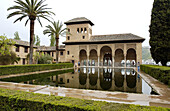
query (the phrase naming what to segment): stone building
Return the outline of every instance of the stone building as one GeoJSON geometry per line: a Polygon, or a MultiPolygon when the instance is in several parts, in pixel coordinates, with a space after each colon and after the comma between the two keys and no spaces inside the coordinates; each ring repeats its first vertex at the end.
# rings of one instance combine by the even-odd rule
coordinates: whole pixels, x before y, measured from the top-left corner
{"type": "Polygon", "coordinates": [[[82,66],[114,66],[112,67],[120,66],[137,65],[135,64],[139,62],[142,63],[142,43],[145,39],[136,35],[130,33],[124,34],[120,34],[100,35],[92,35],[92,26],[94,25],[91,21],[84,17],[80,17],[82,18],[75,18],[70,20],[66,22],[65,23],[70,33],[66,35],[66,41],[62,43],[66,44],[65,45],[66,56],[65,54],[65,60],[68,61],[78,64],[82,66]]]}
{"type": "MultiPolygon", "coordinates": [[[[135,66],[138,62],[142,63],[142,43],[145,39],[136,35],[129,33],[125,34],[121,34],[99,35],[92,35],[92,26],[94,25],[91,21],[84,17],[80,17],[82,18],[75,18],[65,22],[67,28],[69,33],[71,34],[66,34],[66,41],[62,43],[66,45],[60,46],[59,49],[59,62],[71,62],[77,65],[84,66],[109,66],[118,67],[123,66],[121,67],[135,66]]],[[[21,47],[21,51],[20,53],[16,51],[15,52],[22,58],[20,63],[18,64],[24,64],[25,58],[25,57],[29,52],[29,43],[27,42],[17,41],[16,47],[17,46],[21,47]]],[[[41,53],[48,54],[52,56],[53,57],[53,61],[54,63],[56,58],[55,47],[51,47],[43,46],[38,47],[34,46],[34,52],[37,51],[41,53]]]]}

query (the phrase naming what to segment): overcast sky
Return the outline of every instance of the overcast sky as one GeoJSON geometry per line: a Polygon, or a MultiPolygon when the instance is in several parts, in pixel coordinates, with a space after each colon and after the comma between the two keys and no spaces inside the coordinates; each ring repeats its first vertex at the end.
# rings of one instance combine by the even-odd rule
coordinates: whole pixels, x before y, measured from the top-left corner
{"type": "MultiPolygon", "coordinates": [[[[51,12],[52,10],[56,15],[52,18],[56,21],[60,20],[60,21],[64,22],[77,17],[85,17],[92,21],[95,25],[92,27],[92,31],[93,35],[113,34],[126,33],[132,33],[146,39],[144,43],[143,42],[143,46],[149,46],[149,31],[148,33],[150,23],[151,15],[151,11],[153,3],[154,0],[46,0],[44,3],[49,5],[46,7],[52,8],[51,12]]],[[[15,4],[13,0],[0,0],[0,35],[4,35],[4,34],[9,38],[14,38],[14,34],[17,30],[19,33],[20,38],[25,41],[29,41],[29,22],[25,28],[25,23],[26,19],[24,19],[20,22],[13,23],[14,20],[18,18],[16,17],[18,16],[7,19],[7,15],[14,11],[7,11],[7,8],[12,6],[15,4]]],[[[35,34],[39,36],[41,41],[41,45],[46,45],[46,46],[50,45],[50,39],[47,35],[43,35],[43,31],[45,28],[45,26],[49,24],[49,22],[45,20],[41,19],[43,26],[42,28],[36,20],[35,25],[35,34]]],[[[65,40],[64,36],[59,39],[60,41],[60,45],[65,40]]]]}

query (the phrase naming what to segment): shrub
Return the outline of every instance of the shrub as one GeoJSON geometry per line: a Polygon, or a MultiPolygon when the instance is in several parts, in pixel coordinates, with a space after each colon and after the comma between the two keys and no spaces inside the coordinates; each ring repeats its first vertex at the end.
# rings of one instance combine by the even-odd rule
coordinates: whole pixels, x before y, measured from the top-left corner
{"type": "Polygon", "coordinates": [[[38,64],[52,64],[52,62],[53,58],[48,54],[44,54],[46,55],[41,55],[38,59],[38,64]]]}
{"type": "Polygon", "coordinates": [[[17,111],[53,111],[57,110],[62,111],[101,111],[105,110],[116,111],[126,111],[124,110],[133,111],[150,111],[148,110],[157,111],[167,111],[170,109],[168,108],[155,107],[143,106],[126,104],[111,103],[98,101],[88,100],[79,99],[68,97],[62,97],[56,96],[50,95],[52,96],[41,94],[36,94],[31,92],[17,91],[13,90],[5,89],[0,88],[0,110],[3,111],[12,111],[10,110],[17,111]]]}
{"type": "Polygon", "coordinates": [[[68,68],[73,67],[73,64],[71,63],[60,63],[58,64],[40,64],[24,65],[14,65],[0,66],[0,75],[4,75],[15,74],[23,73],[32,72],[39,71],[50,70],[55,69],[68,68]]]}
{"type": "Polygon", "coordinates": [[[170,67],[163,66],[149,65],[141,65],[140,68],[141,70],[150,75],[156,79],[157,79],[165,84],[170,86],[170,67]]]}

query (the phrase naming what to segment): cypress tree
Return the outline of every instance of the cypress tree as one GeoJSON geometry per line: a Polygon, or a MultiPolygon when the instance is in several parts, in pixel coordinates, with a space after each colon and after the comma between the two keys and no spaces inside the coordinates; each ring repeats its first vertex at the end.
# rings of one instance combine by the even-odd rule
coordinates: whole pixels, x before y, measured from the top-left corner
{"type": "Polygon", "coordinates": [[[164,66],[166,66],[167,62],[170,61],[170,0],[154,0],[152,11],[151,19],[150,30],[149,28],[150,35],[150,39],[149,43],[151,47],[150,49],[152,57],[155,61],[157,63],[162,62],[160,63],[164,66]]]}

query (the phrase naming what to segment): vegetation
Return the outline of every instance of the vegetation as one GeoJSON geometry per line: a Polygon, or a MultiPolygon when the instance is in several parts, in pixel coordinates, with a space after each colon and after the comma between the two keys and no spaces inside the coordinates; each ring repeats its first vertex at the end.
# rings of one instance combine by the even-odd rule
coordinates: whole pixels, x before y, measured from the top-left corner
{"type": "Polygon", "coordinates": [[[14,39],[16,40],[20,40],[19,34],[20,33],[16,32],[14,34],[14,39]]]}
{"type": "Polygon", "coordinates": [[[10,55],[10,47],[14,45],[15,43],[13,40],[9,39],[4,35],[5,36],[0,36],[0,55],[10,55]]]}
{"type": "Polygon", "coordinates": [[[150,41],[149,41],[151,48],[151,53],[152,57],[155,61],[157,63],[162,62],[160,63],[164,66],[166,66],[167,62],[170,61],[170,28],[170,10],[169,11],[170,4],[169,0],[154,0],[152,12],[151,18],[150,31],[149,29],[150,35],[150,41]]]}
{"type": "Polygon", "coordinates": [[[37,64],[33,65],[35,64],[29,65],[11,65],[13,66],[9,65],[5,66],[0,66],[0,75],[4,75],[15,74],[23,73],[32,72],[39,71],[50,70],[57,69],[68,68],[72,68],[73,66],[73,64],[71,63],[60,63],[58,64],[37,64]]]}
{"type": "Polygon", "coordinates": [[[148,110],[157,111],[168,111],[169,109],[170,108],[154,107],[144,106],[125,104],[112,103],[97,101],[87,100],[79,99],[68,97],[63,97],[50,95],[40,94],[30,92],[18,91],[13,90],[5,89],[0,88],[0,110],[5,110],[12,111],[10,110],[35,111],[47,111],[45,110],[52,111],[58,110],[63,111],[104,111],[102,110],[113,111],[120,111],[124,110],[131,111],[150,111],[148,110]]]}
{"type": "Polygon", "coordinates": [[[38,59],[38,64],[52,64],[52,62],[53,58],[48,54],[45,54],[41,55],[38,59]]]}
{"type": "Polygon", "coordinates": [[[20,59],[20,57],[16,57],[18,56],[13,52],[11,50],[10,54],[0,55],[0,65],[5,65],[14,64],[16,62],[17,64],[20,59]]]}
{"type": "Polygon", "coordinates": [[[59,22],[54,22],[56,21],[50,23],[52,23],[52,27],[51,25],[46,26],[47,29],[42,32],[45,34],[49,34],[49,36],[55,36],[56,44],[56,63],[58,63],[58,58],[59,52],[58,48],[59,50],[58,46],[59,48],[59,36],[63,36],[66,32],[67,29],[66,28],[62,29],[63,25],[62,23],[58,21],[59,22]]]}
{"type": "Polygon", "coordinates": [[[170,67],[163,66],[149,65],[141,65],[140,68],[141,70],[150,75],[156,79],[157,79],[162,82],[170,86],[170,67]]]}
{"type": "Polygon", "coordinates": [[[40,39],[37,34],[36,37],[34,34],[34,42],[33,40],[34,45],[39,46],[40,46],[40,39]]]}
{"type": "Polygon", "coordinates": [[[50,46],[55,46],[56,45],[55,43],[56,39],[55,41],[55,36],[53,35],[51,35],[50,44],[50,46]]]}
{"type": "Polygon", "coordinates": [[[7,18],[8,18],[19,15],[21,16],[15,20],[14,23],[18,21],[20,21],[24,18],[28,17],[28,19],[27,19],[25,24],[26,26],[28,22],[30,19],[30,56],[29,63],[32,64],[33,62],[33,47],[34,31],[34,25],[36,18],[42,27],[42,24],[40,20],[40,18],[47,19],[45,20],[51,21],[48,19],[50,15],[54,14],[54,13],[50,11],[46,11],[51,8],[46,8],[47,4],[44,5],[44,0],[30,0],[32,1],[28,0],[16,0],[14,1],[17,5],[11,7],[7,9],[8,11],[11,10],[18,10],[9,14],[7,18]]]}
{"type": "Polygon", "coordinates": [[[142,60],[145,60],[152,59],[150,51],[150,48],[148,47],[142,47],[142,60]]]}

